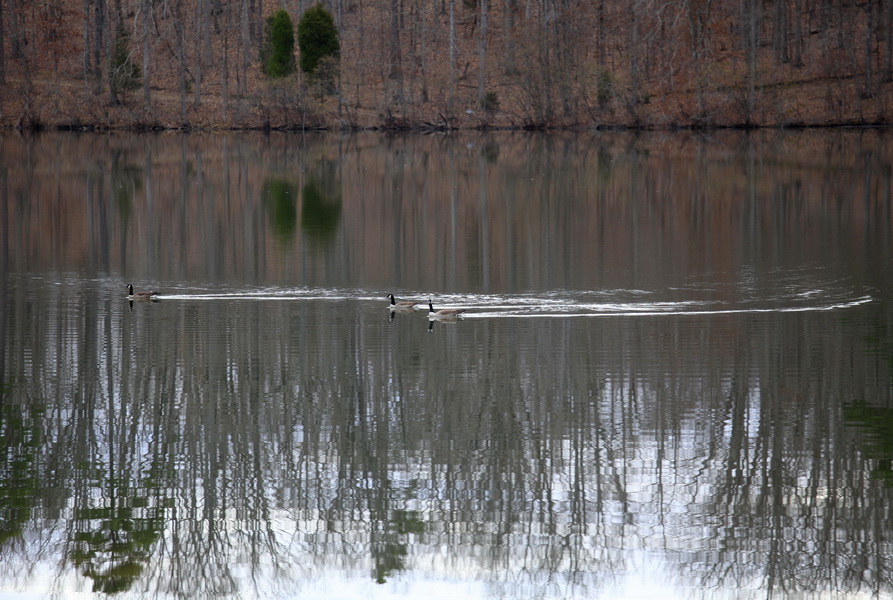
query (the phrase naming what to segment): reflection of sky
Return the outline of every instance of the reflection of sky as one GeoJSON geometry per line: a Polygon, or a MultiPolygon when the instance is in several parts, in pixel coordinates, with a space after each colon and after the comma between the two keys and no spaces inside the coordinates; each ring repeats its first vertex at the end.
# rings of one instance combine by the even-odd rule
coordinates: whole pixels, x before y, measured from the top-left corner
{"type": "MultiPolygon", "coordinates": [[[[293,600],[478,600],[488,598],[512,597],[477,581],[419,576],[415,571],[411,576],[400,575],[382,586],[365,577],[345,578],[343,572],[317,572],[317,581],[299,583],[290,590],[269,591],[244,589],[236,596],[241,600],[268,600],[272,597],[293,600]]],[[[600,593],[567,594],[556,585],[551,592],[529,597],[545,600],[596,598],[615,600],[680,600],[686,598],[698,598],[704,600],[740,600],[748,598],[766,598],[765,590],[742,588],[731,590],[678,590],[669,582],[658,561],[650,560],[644,553],[636,552],[633,571],[600,593]]],[[[44,568],[34,573],[34,582],[19,589],[0,589],[0,600],[47,600],[50,581],[54,590],[52,597],[62,600],[81,600],[97,598],[90,591],[89,586],[71,576],[59,582],[55,574],[44,568]]],[[[820,593],[807,596],[814,600],[841,598],[839,594],[820,593]]],[[[846,600],[858,600],[876,597],[869,593],[846,594],[846,600]]],[[[165,598],[163,594],[146,593],[142,597],[165,598]]],[[[124,598],[141,594],[119,594],[113,598],[124,598]]]]}
{"type": "MultiPolygon", "coordinates": [[[[672,454],[661,459],[660,442],[644,434],[615,467],[625,469],[624,489],[629,505],[623,510],[612,497],[600,515],[593,509],[589,517],[603,522],[586,524],[586,530],[575,536],[567,508],[575,468],[573,444],[566,439],[552,460],[547,524],[532,507],[537,498],[518,508],[501,507],[515,516],[495,564],[488,560],[490,549],[484,545],[493,527],[501,528],[504,523],[479,523],[455,521],[418,538],[408,535],[405,570],[389,574],[387,584],[377,585],[373,579],[374,564],[369,554],[370,524],[376,517],[356,503],[336,514],[335,530],[327,530],[326,514],[305,508],[293,512],[278,508],[270,516],[270,530],[282,546],[275,566],[269,556],[263,556],[254,573],[245,567],[249,526],[264,528],[266,524],[242,519],[234,508],[218,526],[231,543],[226,553],[237,576],[238,598],[350,599],[527,598],[598,598],[624,600],[695,598],[724,600],[765,597],[764,581],[730,576],[727,587],[707,590],[694,587],[700,580],[697,573],[715,552],[720,541],[708,537],[717,525],[702,510],[713,488],[711,481],[698,481],[699,473],[718,473],[726,456],[721,452],[704,465],[704,444],[694,422],[672,444],[672,454]],[[575,565],[562,556],[543,569],[556,545],[568,540],[577,545],[575,565]],[[634,518],[623,525],[624,514],[634,518]],[[328,536],[322,543],[315,536],[328,536]]],[[[481,497],[446,498],[444,477],[422,452],[404,456],[405,463],[393,465],[388,474],[391,493],[390,510],[417,510],[426,527],[446,518],[452,508],[468,518],[468,502],[485,503],[481,497]]],[[[53,588],[63,600],[90,598],[89,581],[80,578],[73,566],[62,567],[63,578],[45,561],[38,561],[30,573],[8,553],[1,566],[7,571],[0,579],[0,600],[37,600],[53,588]],[[9,558],[22,579],[9,576],[9,558]]],[[[316,457],[315,507],[330,511],[336,496],[338,453],[330,448],[324,457],[316,457]]],[[[163,579],[175,569],[171,565],[153,564],[147,568],[151,585],[165,587],[163,579]]],[[[30,540],[30,547],[63,547],[62,540],[30,540]]],[[[749,545],[754,562],[763,561],[760,541],[749,545]]],[[[355,483],[371,490],[381,482],[365,478],[355,483]]],[[[140,579],[131,593],[115,597],[130,598],[147,583],[140,579]]],[[[594,469],[596,463],[588,448],[583,464],[594,469]]],[[[280,491],[272,483],[267,489],[271,504],[280,491]]],[[[265,476],[272,480],[287,476],[281,472],[266,471],[265,476]]],[[[162,544],[169,549],[173,544],[169,529],[162,544]]],[[[198,488],[195,502],[204,502],[198,488]]],[[[835,597],[812,594],[810,598],[835,597]]],[[[297,499],[278,499],[286,504],[297,499]]],[[[851,600],[864,595],[846,595],[851,600]]]]}
{"type": "MultiPolygon", "coordinates": [[[[476,580],[471,569],[464,579],[462,572],[440,573],[437,568],[438,556],[417,557],[417,562],[428,564],[428,569],[418,569],[396,574],[384,584],[377,584],[366,574],[358,572],[352,576],[340,569],[316,569],[311,579],[295,581],[281,587],[270,581],[254,580],[260,586],[253,590],[248,583],[236,596],[243,600],[279,598],[301,600],[387,600],[391,599],[450,600],[514,597],[510,585],[502,589],[491,584],[476,580]]],[[[597,595],[594,588],[589,588],[589,593],[575,592],[554,581],[532,596],[524,594],[519,597],[533,597],[545,600],[564,598],[606,598],[630,600],[671,600],[690,596],[676,592],[665,576],[658,562],[650,562],[643,552],[634,552],[636,569],[597,595]]],[[[78,600],[97,597],[90,592],[90,584],[69,571],[61,581],[57,573],[50,571],[46,563],[39,563],[30,583],[18,589],[0,589],[0,600],[46,600],[49,589],[53,588],[53,597],[63,600],[78,600]]],[[[140,596],[139,582],[130,593],[115,595],[122,598],[140,596]]],[[[584,581],[600,574],[583,574],[584,581]]],[[[502,579],[511,580],[513,575],[507,572],[502,579]]],[[[729,592],[728,598],[741,598],[729,592]]],[[[168,597],[161,593],[158,598],[168,597]]],[[[147,597],[157,597],[150,593],[147,597]]]]}
{"type": "MultiPolygon", "coordinates": [[[[249,525],[264,529],[265,523],[242,519],[235,508],[217,526],[230,542],[226,557],[235,575],[239,598],[350,599],[385,600],[404,598],[424,600],[498,598],[595,598],[627,600],[700,598],[717,600],[766,597],[765,580],[730,576],[727,587],[712,589],[697,588],[703,557],[715,553],[720,542],[705,536],[716,526],[700,507],[712,490],[711,481],[697,481],[700,473],[716,473],[727,456],[721,452],[704,465],[704,444],[694,420],[661,460],[660,441],[643,434],[627,455],[617,457],[617,468],[625,468],[624,491],[629,505],[623,510],[613,497],[599,514],[593,509],[585,531],[575,536],[567,508],[576,466],[573,445],[566,439],[551,461],[550,513],[545,524],[530,503],[515,509],[502,506],[516,517],[503,540],[505,547],[493,550],[481,542],[489,538],[471,522],[442,523],[438,530],[403,537],[408,547],[405,570],[391,573],[383,585],[373,582],[374,563],[369,553],[370,523],[377,518],[357,503],[337,512],[335,528],[330,530],[325,514],[308,507],[291,511],[277,507],[269,516],[269,528],[280,545],[276,559],[262,555],[254,572],[247,568],[249,525]],[[567,540],[580,546],[572,560],[554,548],[567,540]],[[623,523],[624,515],[632,516],[632,522],[623,523]],[[491,550],[499,556],[489,563],[491,550]]],[[[416,510],[426,526],[437,523],[454,509],[467,517],[469,511],[445,499],[444,477],[423,452],[407,455],[388,472],[391,496],[388,510],[416,510]]],[[[0,600],[36,600],[52,589],[61,600],[91,598],[89,581],[80,577],[71,565],[54,572],[52,562],[39,560],[28,568],[8,553],[0,565],[5,572],[0,581],[0,600]],[[11,577],[9,566],[22,575],[11,577]]],[[[319,495],[314,506],[330,511],[337,492],[333,483],[316,485],[319,481],[335,482],[340,457],[331,447],[324,457],[315,457],[318,481],[311,482],[319,495]]],[[[165,563],[173,543],[169,524],[162,546],[168,548],[147,567],[148,578],[136,582],[132,592],[115,596],[123,598],[138,596],[144,585],[165,587],[164,578],[179,569],[165,563]]],[[[29,548],[62,548],[65,542],[57,540],[29,540],[29,548]]],[[[762,561],[760,542],[749,545],[754,562],[762,561]]],[[[597,464],[590,447],[582,464],[594,469],[597,464]]],[[[364,479],[356,484],[372,489],[381,482],[364,479]]],[[[271,504],[279,491],[272,483],[268,493],[271,504]]],[[[265,476],[275,480],[286,475],[267,471],[265,476]]],[[[486,532],[504,523],[484,523],[486,532]]],[[[840,597],[816,592],[810,598],[840,597]]],[[[847,600],[871,596],[851,593],[847,600]]],[[[464,495],[457,503],[473,501],[464,495]]],[[[186,574],[195,568],[181,565],[186,574]]],[[[203,502],[200,489],[195,502],[203,502]]],[[[287,505],[295,500],[278,498],[287,505]]],[[[750,572],[759,577],[761,567],[750,572]]]]}

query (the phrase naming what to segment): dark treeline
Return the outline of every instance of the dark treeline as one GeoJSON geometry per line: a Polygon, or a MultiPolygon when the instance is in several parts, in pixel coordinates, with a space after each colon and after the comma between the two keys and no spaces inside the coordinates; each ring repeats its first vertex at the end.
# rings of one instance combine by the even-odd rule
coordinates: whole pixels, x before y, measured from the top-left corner
{"type": "Polygon", "coordinates": [[[0,0],[0,17],[0,118],[5,126],[253,127],[531,127],[628,125],[664,127],[730,125],[819,125],[887,122],[893,59],[893,4],[888,0],[777,0],[595,1],[569,0],[331,0],[325,3],[338,28],[342,48],[334,85],[323,86],[299,74],[271,82],[261,71],[265,17],[282,8],[298,23],[310,0],[0,0]]]}

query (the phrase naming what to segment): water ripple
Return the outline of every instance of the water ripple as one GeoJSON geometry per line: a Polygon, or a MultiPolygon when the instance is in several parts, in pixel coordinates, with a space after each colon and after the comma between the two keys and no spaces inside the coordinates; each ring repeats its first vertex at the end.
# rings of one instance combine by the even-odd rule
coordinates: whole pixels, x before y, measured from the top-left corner
{"type": "MultiPolygon", "coordinates": [[[[524,294],[466,294],[404,293],[400,299],[418,301],[417,311],[423,312],[430,297],[438,308],[465,308],[464,318],[539,318],[665,316],[759,313],[813,312],[848,309],[872,302],[874,298],[869,294],[825,286],[806,289],[794,286],[776,288],[764,294],[750,293],[729,299],[723,290],[712,289],[719,298],[697,298],[711,292],[703,287],[677,288],[662,293],[627,289],[588,291],[559,290],[524,294]]],[[[379,303],[386,309],[386,293],[344,288],[264,288],[262,289],[163,294],[159,299],[173,301],[346,301],[379,303]]]]}

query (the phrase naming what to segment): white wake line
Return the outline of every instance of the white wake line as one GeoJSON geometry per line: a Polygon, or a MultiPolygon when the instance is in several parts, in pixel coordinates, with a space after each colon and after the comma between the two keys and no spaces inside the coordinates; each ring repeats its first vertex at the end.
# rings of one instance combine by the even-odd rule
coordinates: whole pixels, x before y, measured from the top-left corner
{"type": "Polygon", "coordinates": [[[165,294],[155,297],[159,300],[195,300],[206,301],[215,300],[219,301],[238,300],[277,301],[324,301],[357,300],[351,296],[306,296],[284,295],[255,295],[233,294],[193,295],[183,295],[165,294]]]}
{"type": "Polygon", "coordinates": [[[527,314],[468,312],[461,315],[462,319],[483,318],[559,318],[592,317],[601,318],[623,316],[635,316],[639,317],[650,316],[696,316],[734,314],[761,313],[824,312],[851,308],[874,301],[870,296],[850,302],[825,306],[769,308],[752,308],[687,311],[622,311],[579,313],[545,313],[527,314]]]}
{"type": "MultiPolygon", "coordinates": [[[[767,308],[747,308],[688,310],[673,310],[672,305],[678,303],[650,303],[638,308],[634,305],[612,304],[612,310],[599,310],[593,307],[593,312],[549,312],[561,307],[572,309],[581,307],[570,304],[548,306],[523,304],[519,305],[441,306],[437,308],[464,308],[471,311],[484,310],[480,312],[465,312],[461,318],[559,318],[629,316],[693,316],[760,313],[820,312],[846,309],[872,302],[873,298],[868,295],[852,301],[823,306],[810,306],[767,308]],[[524,311],[526,312],[484,312],[495,308],[524,311]],[[646,306],[665,306],[658,311],[646,306]],[[531,308],[539,308],[538,312],[527,312],[531,308]]],[[[331,301],[358,300],[356,296],[342,295],[337,296],[325,295],[320,296],[232,294],[213,294],[175,295],[158,295],[157,300],[213,301],[331,301]]],[[[411,312],[425,312],[423,306],[420,305],[411,312]]],[[[692,304],[683,300],[679,305],[692,304]]]]}

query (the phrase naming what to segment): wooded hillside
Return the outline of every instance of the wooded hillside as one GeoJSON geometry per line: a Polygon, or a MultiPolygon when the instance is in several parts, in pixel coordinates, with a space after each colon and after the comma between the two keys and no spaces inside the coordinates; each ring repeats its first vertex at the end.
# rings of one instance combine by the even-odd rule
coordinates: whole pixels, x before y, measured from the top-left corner
{"type": "Polygon", "coordinates": [[[7,127],[254,128],[338,128],[596,127],[618,125],[649,127],[704,126],[779,126],[889,123],[893,69],[893,0],[483,0],[328,0],[323,6],[334,16],[342,49],[334,85],[324,86],[300,73],[272,80],[261,72],[265,17],[284,8],[297,25],[310,0],[0,0],[0,125],[7,127]]]}

